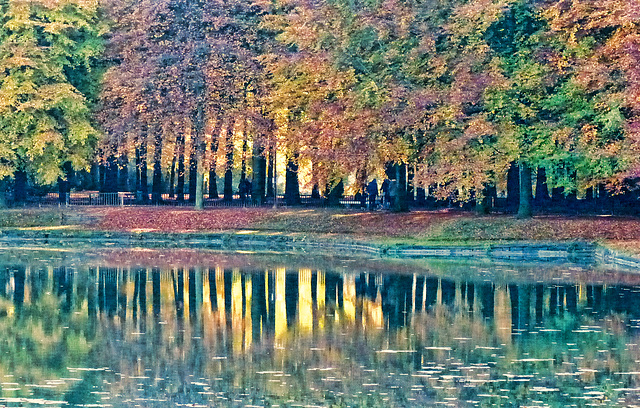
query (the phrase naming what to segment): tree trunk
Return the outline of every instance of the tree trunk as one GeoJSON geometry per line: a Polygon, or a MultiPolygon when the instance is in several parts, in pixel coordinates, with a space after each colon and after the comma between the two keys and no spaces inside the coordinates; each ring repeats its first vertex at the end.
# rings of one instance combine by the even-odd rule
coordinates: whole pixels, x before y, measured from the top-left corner
{"type": "Polygon", "coordinates": [[[174,198],[175,196],[175,179],[176,161],[176,157],[177,153],[174,148],[174,154],[172,160],[170,171],[169,190],[169,198],[174,198]]]}
{"type": "Polygon", "coordinates": [[[520,162],[520,195],[518,211],[518,218],[527,218],[532,216],[532,193],[531,168],[528,164],[520,162]]]}
{"type": "Polygon", "coordinates": [[[203,186],[204,176],[204,169],[203,162],[205,145],[204,140],[205,121],[204,120],[204,108],[203,103],[199,102],[193,115],[193,147],[195,151],[194,159],[196,164],[195,171],[194,185],[195,185],[193,200],[196,210],[202,210],[204,207],[203,186]]]}
{"type": "Polygon", "coordinates": [[[243,132],[243,140],[241,156],[241,172],[240,176],[238,192],[243,205],[245,204],[246,196],[249,191],[246,191],[246,164],[248,145],[247,119],[244,117],[243,132]]]}
{"type": "MultiPolygon", "coordinates": [[[[106,161],[102,158],[101,161],[98,167],[99,171],[99,177],[98,175],[99,182],[98,189],[100,192],[104,192],[105,187],[106,183],[106,171],[107,173],[106,166],[106,161]]],[[[138,150],[136,147],[136,170],[137,170],[138,162],[139,161],[138,154],[138,150]]],[[[140,185],[139,184],[139,180],[136,180],[136,186],[140,185]]],[[[136,172],[137,175],[137,171],[136,172]]]]}
{"type": "Polygon", "coordinates": [[[244,118],[243,141],[242,147],[241,168],[241,178],[243,181],[246,177],[246,173],[248,144],[248,127],[247,120],[248,119],[244,118]]]}
{"type": "Polygon", "coordinates": [[[219,198],[218,192],[217,181],[217,173],[216,169],[217,163],[216,159],[219,146],[219,139],[222,126],[222,119],[219,119],[212,133],[211,154],[210,160],[209,177],[209,199],[215,199],[219,198]]]}
{"type": "Polygon", "coordinates": [[[416,190],[416,202],[419,207],[422,207],[426,206],[426,190],[422,187],[418,187],[416,190]]]}
{"type": "Polygon", "coordinates": [[[193,126],[194,131],[191,136],[191,144],[189,160],[189,177],[188,181],[189,201],[191,203],[195,203],[196,192],[197,186],[197,172],[198,164],[197,160],[198,152],[198,145],[199,143],[198,136],[194,134],[195,132],[195,125],[193,126]]]}
{"type": "Polygon", "coordinates": [[[118,160],[114,154],[108,155],[106,166],[106,172],[102,191],[106,193],[113,193],[118,191],[118,160]]]}
{"type": "Polygon", "coordinates": [[[234,121],[230,120],[227,127],[226,138],[225,150],[226,158],[225,173],[224,186],[224,201],[231,202],[233,198],[233,171],[232,173],[234,157],[233,133],[234,121]]]}
{"type": "Polygon", "coordinates": [[[328,205],[332,207],[336,207],[340,206],[340,201],[344,195],[344,183],[341,178],[336,185],[332,187],[328,183],[325,190],[326,192],[327,201],[328,205]]]}
{"type": "Polygon", "coordinates": [[[300,205],[300,196],[298,175],[298,171],[299,167],[297,161],[297,155],[295,155],[288,159],[286,171],[285,186],[285,201],[286,205],[291,206],[300,205]]]}
{"type": "Polygon", "coordinates": [[[70,162],[64,162],[63,169],[64,175],[58,178],[59,203],[67,205],[70,192],[71,185],[70,180],[73,170],[72,166],[70,162]]]}
{"type": "Polygon", "coordinates": [[[128,165],[129,161],[128,156],[126,150],[120,153],[118,160],[118,174],[119,172],[118,191],[124,192],[129,191],[128,176],[128,165]]]}
{"type": "Polygon", "coordinates": [[[593,187],[588,187],[585,192],[585,200],[588,202],[593,202],[594,198],[595,198],[594,189],[593,187]]]}
{"type": "Polygon", "coordinates": [[[564,191],[564,187],[556,187],[552,188],[552,201],[554,205],[559,205],[565,198],[564,191]]]}
{"type": "Polygon", "coordinates": [[[26,192],[27,186],[27,173],[23,170],[16,170],[14,173],[13,204],[21,204],[25,203],[27,196],[26,192]]]}
{"type": "Polygon", "coordinates": [[[412,204],[414,201],[415,190],[413,180],[414,180],[414,176],[415,170],[414,166],[407,166],[407,192],[406,196],[407,198],[408,204],[412,204]]]}
{"type": "Polygon", "coordinates": [[[141,163],[140,172],[141,188],[142,200],[145,204],[149,200],[148,181],[148,172],[147,153],[147,135],[145,130],[142,141],[140,149],[141,149],[141,163]]]}
{"type": "Polygon", "coordinates": [[[7,195],[7,184],[6,179],[0,179],[0,208],[3,208],[7,206],[7,200],[8,202],[7,195]]]}
{"type": "Polygon", "coordinates": [[[392,183],[394,191],[392,195],[391,211],[395,212],[407,212],[409,209],[407,198],[407,165],[404,163],[397,163],[393,165],[394,180],[396,183],[392,183]]]}
{"type": "MultiPolygon", "coordinates": [[[[140,150],[139,146],[136,141],[135,152],[135,187],[136,199],[141,202],[141,190],[140,167],[141,163],[140,150]]],[[[100,179],[101,191],[105,190],[104,189],[105,183],[106,166],[103,164],[100,165],[101,181],[100,179]]]]}
{"type": "Polygon", "coordinates": [[[99,190],[100,184],[100,167],[98,163],[94,161],[93,163],[92,161],[90,172],[90,176],[91,180],[89,188],[91,190],[99,190]]]}
{"type": "Polygon", "coordinates": [[[179,202],[184,202],[185,169],[184,157],[185,149],[185,136],[181,129],[180,131],[179,129],[176,143],[178,143],[178,166],[177,175],[178,177],[176,189],[176,200],[179,202]]]}
{"type": "Polygon", "coordinates": [[[152,193],[152,203],[158,205],[162,200],[162,159],[163,137],[163,133],[161,128],[157,127],[155,128],[154,147],[154,157],[152,193]]]}
{"type": "Polygon", "coordinates": [[[516,162],[512,162],[510,165],[507,176],[507,207],[508,211],[513,212],[517,210],[519,205],[520,191],[520,170],[516,162]]]}
{"type": "MultiPolygon", "coordinates": [[[[146,202],[148,198],[147,162],[147,128],[144,126],[138,138],[136,148],[136,194],[138,202],[146,202]]],[[[107,164],[107,172],[109,166],[107,164]]]]}
{"type": "Polygon", "coordinates": [[[566,196],[566,198],[568,202],[569,207],[570,207],[574,209],[577,203],[577,173],[574,169],[570,173],[570,178],[572,182],[572,187],[570,191],[566,196]]]}
{"type": "Polygon", "coordinates": [[[546,169],[543,167],[539,167],[537,171],[536,180],[536,188],[535,203],[538,208],[544,207],[549,201],[549,194],[547,180],[546,169]]]}
{"type": "Polygon", "coordinates": [[[274,179],[275,159],[274,161],[275,156],[274,152],[276,147],[269,148],[269,154],[267,170],[267,174],[266,197],[274,197],[274,179]]]}
{"type": "Polygon", "coordinates": [[[253,142],[252,163],[253,176],[252,185],[252,199],[254,203],[262,205],[265,201],[265,188],[266,166],[265,150],[263,146],[263,141],[257,138],[253,142]]]}

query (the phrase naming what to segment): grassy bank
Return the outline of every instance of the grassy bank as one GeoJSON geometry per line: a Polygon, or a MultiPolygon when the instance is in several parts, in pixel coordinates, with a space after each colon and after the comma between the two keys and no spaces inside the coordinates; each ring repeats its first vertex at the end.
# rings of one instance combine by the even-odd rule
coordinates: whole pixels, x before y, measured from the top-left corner
{"type": "Polygon", "coordinates": [[[274,232],[347,236],[351,238],[387,243],[424,244],[499,241],[556,241],[579,240],[603,243],[616,249],[635,254],[640,254],[640,218],[596,217],[539,216],[524,220],[505,215],[477,216],[472,214],[448,211],[431,212],[418,211],[402,214],[333,209],[216,208],[199,212],[189,208],[159,207],[98,207],[84,208],[74,207],[59,209],[10,209],[0,211],[0,230],[17,229],[73,229],[89,231],[156,232],[189,233],[247,230],[267,233],[274,232]]]}

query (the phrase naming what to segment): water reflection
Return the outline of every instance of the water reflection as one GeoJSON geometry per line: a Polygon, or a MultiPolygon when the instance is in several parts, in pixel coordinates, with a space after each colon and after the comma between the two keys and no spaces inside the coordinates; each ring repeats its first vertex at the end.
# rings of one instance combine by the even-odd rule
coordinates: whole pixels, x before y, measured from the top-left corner
{"type": "Polygon", "coordinates": [[[196,404],[207,406],[425,406],[436,402],[451,406],[532,405],[631,405],[640,399],[640,351],[639,344],[640,286],[586,282],[518,282],[463,281],[426,274],[391,274],[324,271],[306,268],[290,270],[285,266],[264,270],[216,267],[135,268],[18,265],[0,265],[0,405],[7,406],[162,406],[196,404]]]}

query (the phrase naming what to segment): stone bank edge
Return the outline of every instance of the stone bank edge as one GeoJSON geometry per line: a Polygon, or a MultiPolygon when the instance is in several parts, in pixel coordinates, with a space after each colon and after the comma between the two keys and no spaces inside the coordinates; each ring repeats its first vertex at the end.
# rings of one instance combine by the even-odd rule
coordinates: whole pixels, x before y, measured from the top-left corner
{"type": "Polygon", "coordinates": [[[506,261],[594,263],[640,273],[640,258],[628,255],[599,244],[581,241],[561,242],[509,242],[491,243],[483,242],[458,245],[441,242],[430,245],[397,244],[391,245],[363,241],[347,237],[298,234],[246,232],[194,233],[122,232],[53,230],[45,231],[22,229],[0,231],[0,250],[23,247],[40,248],[59,248],[78,249],[90,247],[111,248],[174,248],[226,250],[281,251],[332,253],[344,255],[359,255],[403,259],[437,259],[468,260],[476,259],[506,261]]]}

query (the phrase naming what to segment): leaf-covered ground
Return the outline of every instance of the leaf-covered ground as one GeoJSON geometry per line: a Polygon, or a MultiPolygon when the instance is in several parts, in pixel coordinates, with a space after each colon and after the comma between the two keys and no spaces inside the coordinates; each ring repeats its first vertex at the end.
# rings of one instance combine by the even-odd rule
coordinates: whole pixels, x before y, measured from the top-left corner
{"type": "Polygon", "coordinates": [[[572,240],[605,241],[621,249],[631,252],[640,253],[640,218],[608,217],[591,216],[587,217],[542,216],[521,220],[511,216],[499,215],[480,217],[467,213],[440,211],[436,212],[416,211],[404,214],[395,214],[383,212],[361,212],[350,210],[321,209],[219,208],[198,211],[188,208],[146,207],[95,207],[79,208],[75,207],[62,210],[33,209],[29,210],[0,210],[0,228],[76,225],[86,229],[113,231],[208,232],[232,230],[246,230],[330,234],[345,234],[351,237],[403,242],[442,241],[450,242],[508,240],[572,240]]]}

